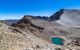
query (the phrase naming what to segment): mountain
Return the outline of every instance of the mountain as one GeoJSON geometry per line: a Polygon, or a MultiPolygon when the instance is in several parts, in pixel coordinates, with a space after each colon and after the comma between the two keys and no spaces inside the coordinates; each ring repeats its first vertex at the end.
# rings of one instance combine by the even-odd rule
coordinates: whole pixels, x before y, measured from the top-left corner
{"type": "Polygon", "coordinates": [[[79,23],[80,19],[80,10],[74,9],[62,9],[60,10],[51,16],[50,17],[51,21],[55,21],[60,24],[64,26],[71,27],[80,27],[80,21],[79,23]]]}
{"type": "MultiPolygon", "coordinates": [[[[80,16],[79,18],[80,14],[80,10],[74,9],[61,9],[49,17],[45,16],[38,16],[26,15],[24,16],[28,16],[33,18],[36,19],[50,21],[48,22],[56,21],[56,23],[58,23],[60,25],[68,27],[78,27],[76,28],[80,27],[80,21],[79,23],[80,19],[80,16]]],[[[4,20],[6,24],[7,22],[9,26],[10,25],[13,23],[15,23],[19,21],[17,20],[4,20]]]]}
{"type": "Polygon", "coordinates": [[[14,23],[17,23],[19,19],[13,19],[15,20],[11,19],[13,20],[9,19],[11,20],[3,20],[5,24],[10,25],[14,23]]]}
{"type": "MultiPolygon", "coordinates": [[[[0,21],[0,50],[80,50],[80,28],[78,27],[74,27],[72,26],[77,26],[79,23],[78,24],[79,20],[79,18],[78,14],[79,16],[79,11],[74,9],[62,9],[60,10],[51,16],[49,17],[43,16],[39,16],[25,15],[22,19],[18,20],[4,20],[4,22],[0,21]],[[56,37],[55,38],[57,37],[63,39],[63,43],[64,43],[63,45],[59,45],[55,44],[55,41],[53,44],[52,42],[52,38],[56,37]],[[70,23],[70,25],[68,24],[65,23],[70,23]],[[72,22],[73,21],[75,22],[72,22]],[[75,24],[76,22],[76,25],[75,24]],[[67,26],[69,27],[66,27],[67,26]]],[[[57,39],[58,40],[57,42],[61,42],[57,39]]]]}
{"type": "MultiPolygon", "coordinates": [[[[32,33],[30,34],[34,34],[33,35],[42,39],[50,43],[51,43],[50,38],[53,36],[57,36],[64,39],[66,41],[64,42],[67,47],[70,47],[68,49],[71,47],[72,48],[74,48],[75,49],[75,46],[79,47],[79,43],[76,43],[75,45],[75,41],[79,42],[80,36],[80,31],[79,27],[77,28],[78,27],[73,27],[68,25],[70,27],[65,27],[66,25],[62,25],[64,24],[57,22],[63,19],[62,18],[61,18],[64,13],[64,11],[67,12],[73,10],[73,9],[70,10],[62,9],[55,14],[50,17],[47,17],[47,20],[46,20],[40,16],[36,16],[26,15],[20,20],[15,24],[15,28],[16,27],[20,29],[26,31],[24,32],[28,32],[28,31],[32,33]],[[71,46],[73,46],[74,44],[74,47],[72,47],[71,46]],[[69,46],[66,45],[69,44],[69,46]]],[[[66,16],[68,19],[70,18],[69,22],[70,20],[71,25],[72,24],[71,20],[75,18],[71,18],[69,16],[66,16]]],[[[65,17],[64,15],[63,18],[64,20],[65,18],[65,17]]],[[[76,21],[77,21],[77,19],[73,20],[76,21]]],[[[72,13],[70,14],[69,12],[70,16],[72,13]]],[[[64,23],[66,23],[65,20],[64,23]]],[[[76,50],[77,49],[79,48],[76,48],[76,50]]],[[[67,19],[66,21],[68,21],[67,19]]]]}
{"type": "MultiPolygon", "coordinates": [[[[62,27],[62,26],[55,22],[49,22],[49,21],[44,19],[44,18],[41,17],[39,18],[35,16],[26,15],[14,25],[16,26],[14,27],[17,27],[21,29],[25,29],[25,31],[28,30],[36,36],[41,37],[39,38],[45,39],[48,41],[50,41],[49,37],[50,39],[50,35],[51,36],[55,34],[54,32],[56,31],[53,31],[57,28],[61,29],[60,28],[63,30],[61,27],[62,27]],[[45,38],[44,37],[45,35],[45,38]]],[[[49,18],[48,17],[48,19],[49,19],[49,18]]]]}

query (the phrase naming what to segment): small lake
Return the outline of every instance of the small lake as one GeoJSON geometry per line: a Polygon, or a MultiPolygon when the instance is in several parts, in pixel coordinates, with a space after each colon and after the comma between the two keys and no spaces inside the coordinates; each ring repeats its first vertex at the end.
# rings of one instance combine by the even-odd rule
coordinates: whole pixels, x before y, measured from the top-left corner
{"type": "Polygon", "coordinates": [[[61,38],[57,37],[52,37],[51,40],[53,44],[60,45],[64,45],[64,42],[62,41],[65,41],[61,38]]]}

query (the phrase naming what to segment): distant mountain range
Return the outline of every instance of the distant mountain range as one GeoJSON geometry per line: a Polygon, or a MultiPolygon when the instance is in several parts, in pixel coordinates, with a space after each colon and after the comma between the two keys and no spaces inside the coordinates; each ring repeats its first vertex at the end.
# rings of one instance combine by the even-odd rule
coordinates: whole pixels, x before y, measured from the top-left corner
{"type": "MultiPolygon", "coordinates": [[[[38,16],[26,15],[24,16],[28,16],[31,17],[35,19],[40,19],[45,20],[50,22],[51,21],[56,21],[58,24],[69,27],[80,27],[80,21],[79,23],[80,19],[80,10],[74,9],[61,9],[49,17],[43,16],[38,16]]],[[[15,23],[19,20],[4,20],[6,24],[7,22],[9,26],[10,25],[12,25],[10,24],[15,23]]]]}
{"type": "Polygon", "coordinates": [[[19,19],[13,19],[15,20],[11,19],[13,20],[9,19],[11,20],[4,20],[4,23],[8,25],[10,25],[14,23],[17,23],[19,19]]]}

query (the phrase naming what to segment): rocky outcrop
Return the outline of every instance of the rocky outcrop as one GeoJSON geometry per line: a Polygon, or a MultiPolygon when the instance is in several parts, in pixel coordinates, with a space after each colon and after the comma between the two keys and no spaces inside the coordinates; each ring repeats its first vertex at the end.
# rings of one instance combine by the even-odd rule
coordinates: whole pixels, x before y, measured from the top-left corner
{"type": "Polygon", "coordinates": [[[75,46],[80,46],[80,37],[73,37],[72,40],[73,41],[69,44],[75,46]]]}

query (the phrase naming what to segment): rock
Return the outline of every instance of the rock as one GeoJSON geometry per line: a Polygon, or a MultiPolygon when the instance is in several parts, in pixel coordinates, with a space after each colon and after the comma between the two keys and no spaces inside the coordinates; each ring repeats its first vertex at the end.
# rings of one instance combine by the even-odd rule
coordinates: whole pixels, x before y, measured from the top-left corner
{"type": "Polygon", "coordinates": [[[73,45],[80,46],[80,37],[77,37],[73,39],[73,45]]]}
{"type": "Polygon", "coordinates": [[[55,50],[63,50],[60,48],[55,48],[55,50]]]}
{"type": "Polygon", "coordinates": [[[33,50],[33,48],[27,48],[29,49],[24,49],[27,50],[33,50]]]}

